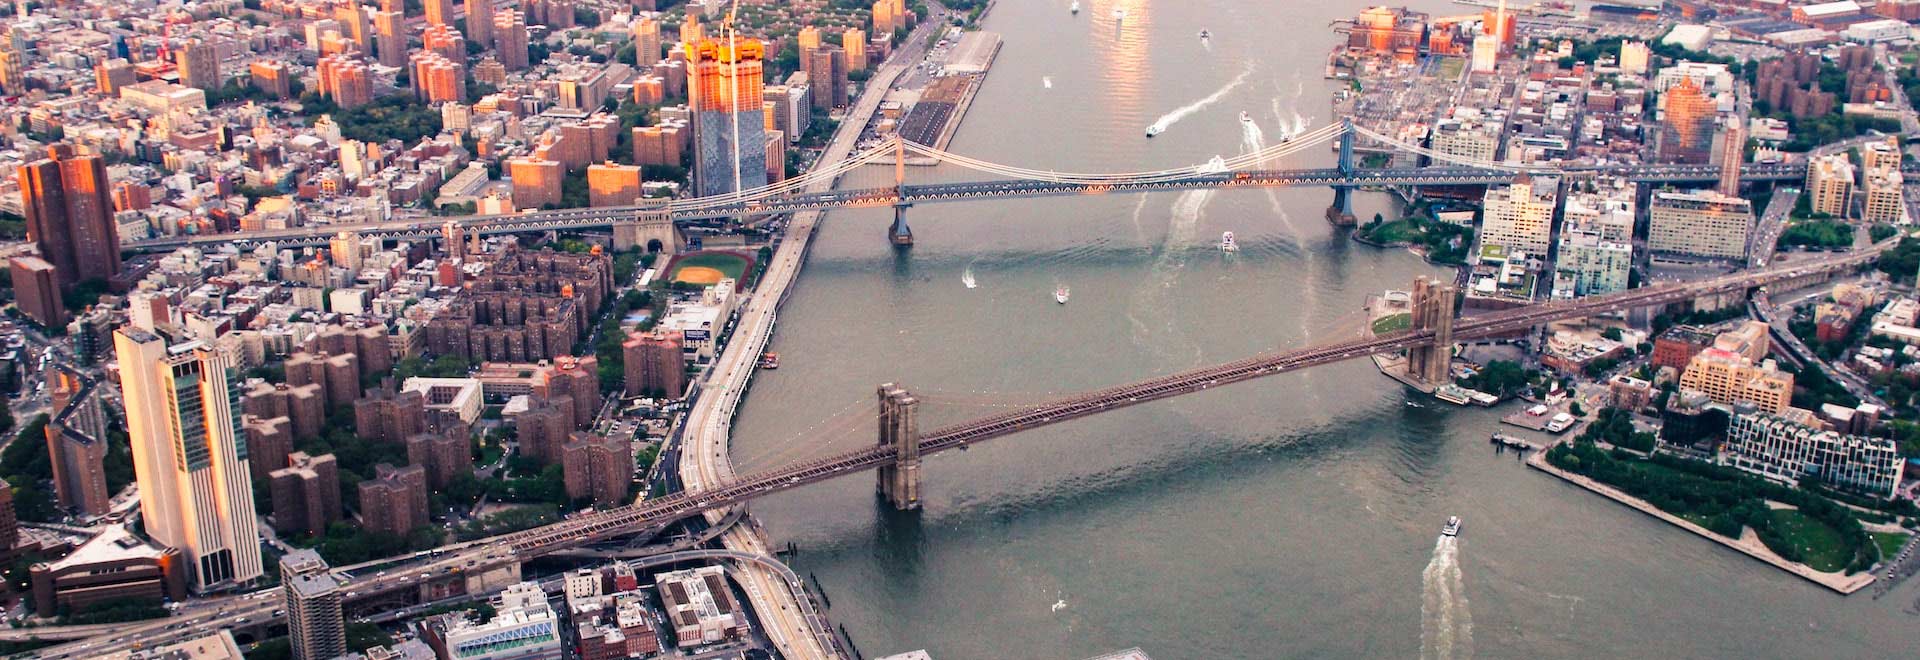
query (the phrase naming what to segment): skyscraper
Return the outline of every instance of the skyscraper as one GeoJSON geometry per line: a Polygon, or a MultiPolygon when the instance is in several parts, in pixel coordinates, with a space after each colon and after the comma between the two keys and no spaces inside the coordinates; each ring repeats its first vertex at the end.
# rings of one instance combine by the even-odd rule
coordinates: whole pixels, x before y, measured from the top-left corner
{"type": "Polygon", "coordinates": [[[376,42],[377,58],[382,65],[398,67],[405,63],[407,56],[407,47],[405,19],[404,12],[395,10],[374,11],[373,19],[377,37],[376,42]]]}
{"type": "Polygon", "coordinates": [[[175,342],[154,331],[127,326],[116,331],[115,339],[141,508],[146,531],[160,544],[179,549],[189,566],[195,590],[250,581],[262,575],[261,560],[248,455],[240,440],[240,393],[233,356],[200,341],[175,342]]]}
{"type": "Polygon", "coordinates": [[[219,89],[222,83],[217,52],[212,45],[197,39],[187,42],[175,51],[180,83],[184,86],[211,91],[219,89]]]}
{"type": "Polygon", "coordinates": [[[1715,101],[1690,77],[1683,77],[1669,88],[1665,97],[1665,112],[1658,143],[1658,154],[1660,159],[1667,162],[1703,164],[1709,163],[1717,109],[1715,101]]]}
{"type": "Polygon", "coordinates": [[[492,0],[464,0],[467,14],[466,25],[466,33],[473,42],[485,47],[493,46],[494,30],[494,8],[492,0]]]}
{"type": "Polygon", "coordinates": [[[1721,172],[1718,189],[1721,194],[1727,196],[1737,196],[1739,191],[1741,168],[1744,163],[1745,132],[1737,118],[1730,120],[1724,132],[1721,153],[1721,172]]]}
{"type": "Polygon", "coordinates": [[[427,23],[431,25],[452,25],[455,18],[454,5],[453,0],[424,0],[424,12],[427,23]]]}
{"type": "Polygon", "coordinates": [[[498,52],[498,60],[508,71],[516,71],[525,69],[530,65],[528,51],[528,32],[524,15],[519,10],[508,10],[494,15],[495,46],[498,52]]]}
{"type": "Polygon", "coordinates": [[[660,24],[657,19],[650,17],[640,17],[633,22],[632,29],[635,46],[635,65],[638,70],[650,67],[663,57],[660,24]]]}
{"type": "Polygon", "coordinates": [[[692,70],[689,93],[695,116],[695,193],[701,196],[717,195],[766,186],[765,143],[766,139],[763,103],[763,45],[757,40],[743,39],[732,45],[720,40],[702,40],[690,54],[692,70]]]}
{"type": "Polygon", "coordinates": [[[328,565],[315,550],[302,548],[281,557],[280,566],[284,603],[293,658],[297,660],[327,660],[346,653],[346,641],[338,582],[330,572],[328,565]]]}
{"type": "Polygon", "coordinates": [[[864,71],[867,67],[868,63],[866,47],[867,41],[866,33],[862,30],[857,28],[850,28],[843,33],[841,45],[846,54],[847,68],[851,71],[864,71]]]}
{"type": "Polygon", "coordinates": [[[48,157],[18,167],[18,177],[30,239],[37,245],[43,258],[53,264],[63,289],[69,289],[81,281],[110,278],[120,272],[119,244],[105,164],[98,155],[75,156],[68,145],[49,146],[48,157]]]}
{"type": "Polygon", "coordinates": [[[110,508],[110,497],[104,475],[104,460],[107,449],[105,419],[94,382],[82,373],[68,366],[57,364],[46,372],[53,413],[44,433],[49,453],[56,495],[61,508],[85,516],[104,516],[110,508]]]}

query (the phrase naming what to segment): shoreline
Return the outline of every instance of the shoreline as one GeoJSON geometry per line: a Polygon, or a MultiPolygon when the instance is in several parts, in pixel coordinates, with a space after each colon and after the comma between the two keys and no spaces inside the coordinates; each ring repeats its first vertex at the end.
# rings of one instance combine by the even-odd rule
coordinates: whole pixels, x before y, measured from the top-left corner
{"type": "Polygon", "coordinates": [[[1544,451],[1538,451],[1524,461],[1530,467],[1661,520],[1808,581],[1827,588],[1842,595],[1850,595],[1873,583],[1876,579],[1871,572],[1863,572],[1851,576],[1817,571],[1803,564],[1785,560],[1764,546],[1750,529],[1744,529],[1740,539],[1729,539],[1673,514],[1664,511],[1645,501],[1596,480],[1560,469],[1547,462],[1544,451]]]}

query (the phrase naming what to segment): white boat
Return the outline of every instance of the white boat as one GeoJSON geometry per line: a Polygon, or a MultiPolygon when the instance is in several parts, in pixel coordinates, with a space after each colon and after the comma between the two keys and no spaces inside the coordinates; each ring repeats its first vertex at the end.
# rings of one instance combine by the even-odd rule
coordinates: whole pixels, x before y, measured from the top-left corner
{"type": "Polygon", "coordinates": [[[1116,7],[1112,12],[1113,18],[1117,21],[1123,21],[1126,16],[1126,9],[1116,7]]]}
{"type": "Polygon", "coordinates": [[[1201,29],[1199,32],[1199,38],[1203,40],[1209,40],[1211,35],[1209,31],[1205,29],[1201,29]]]}
{"type": "Polygon", "coordinates": [[[1157,124],[1146,127],[1145,134],[1147,138],[1151,138],[1160,133],[1163,129],[1157,124]]]}
{"type": "Polygon", "coordinates": [[[1080,12],[1080,3],[1076,0],[1070,4],[1070,13],[1076,15],[1080,12]]]}
{"type": "Polygon", "coordinates": [[[1063,305],[1068,302],[1070,294],[1070,290],[1066,285],[1057,286],[1054,297],[1058,303],[1063,305]]]}
{"type": "Polygon", "coordinates": [[[1442,533],[1445,536],[1457,536],[1461,527],[1461,519],[1457,516],[1450,516],[1446,524],[1443,528],[1442,533]]]}
{"type": "Polygon", "coordinates": [[[1254,122],[1249,113],[1243,110],[1239,116],[1241,121],[1245,124],[1253,124],[1254,122]]]}
{"type": "Polygon", "coordinates": [[[1234,232],[1230,231],[1225,231],[1222,236],[1221,243],[1221,250],[1228,253],[1237,252],[1238,248],[1234,232]]]}

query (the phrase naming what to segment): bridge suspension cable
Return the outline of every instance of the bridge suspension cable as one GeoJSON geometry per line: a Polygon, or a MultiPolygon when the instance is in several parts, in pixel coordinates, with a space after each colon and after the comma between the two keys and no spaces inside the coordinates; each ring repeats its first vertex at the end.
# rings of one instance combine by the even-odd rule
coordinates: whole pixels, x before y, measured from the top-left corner
{"type": "MultiPolygon", "coordinates": [[[[1074,185],[1095,185],[1161,182],[1186,178],[1210,172],[1205,165],[1140,172],[1099,174],[1059,172],[1004,165],[953,153],[908,141],[907,148],[915,153],[985,173],[1020,179],[1027,179],[1074,185]]],[[[1339,125],[1330,125],[1259,150],[1223,160],[1219,164],[1225,170],[1235,170],[1255,166],[1262,162],[1299,152],[1324,143],[1342,132],[1339,125]]]]}
{"type": "Polygon", "coordinates": [[[694,210],[733,205],[767,199],[805,190],[817,184],[830,183],[847,173],[891,155],[892,148],[887,145],[881,145],[853,155],[847,159],[781,182],[745,191],[687,199],[673,202],[670,206],[676,210],[694,210]]]}
{"type": "Polygon", "coordinates": [[[1514,164],[1475,159],[1441,152],[1409,143],[1393,138],[1356,124],[1353,128],[1357,134],[1401,150],[1425,156],[1436,160],[1485,169],[1535,173],[1564,173],[1565,169],[1553,166],[1514,164]]]}

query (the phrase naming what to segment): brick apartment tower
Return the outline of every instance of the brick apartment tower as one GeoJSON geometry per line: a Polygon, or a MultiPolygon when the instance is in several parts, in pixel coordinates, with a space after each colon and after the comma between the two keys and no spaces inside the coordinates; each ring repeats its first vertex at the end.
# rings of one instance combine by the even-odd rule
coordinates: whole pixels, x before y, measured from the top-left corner
{"type": "Polygon", "coordinates": [[[75,155],[70,145],[59,144],[48,147],[47,157],[18,167],[18,177],[30,240],[35,243],[44,259],[53,265],[62,290],[69,290],[80,282],[96,279],[106,280],[121,271],[120,248],[109,191],[110,185],[103,160],[97,155],[75,155]]]}

